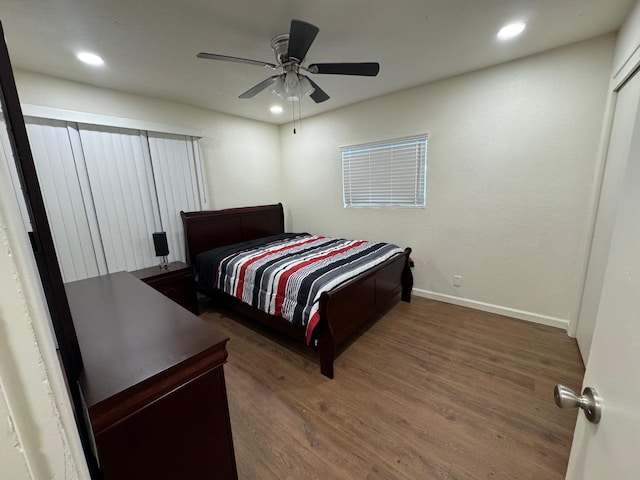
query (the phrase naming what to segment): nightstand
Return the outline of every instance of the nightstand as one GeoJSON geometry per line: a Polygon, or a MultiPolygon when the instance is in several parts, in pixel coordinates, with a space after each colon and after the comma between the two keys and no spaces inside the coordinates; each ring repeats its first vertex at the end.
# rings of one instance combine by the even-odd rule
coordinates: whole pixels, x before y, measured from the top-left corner
{"type": "Polygon", "coordinates": [[[198,313],[198,305],[194,278],[192,268],[184,262],[170,262],[167,269],[162,269],[158,266],[141,269],[130,273],[188,310],[197,315],[198,313]]]}

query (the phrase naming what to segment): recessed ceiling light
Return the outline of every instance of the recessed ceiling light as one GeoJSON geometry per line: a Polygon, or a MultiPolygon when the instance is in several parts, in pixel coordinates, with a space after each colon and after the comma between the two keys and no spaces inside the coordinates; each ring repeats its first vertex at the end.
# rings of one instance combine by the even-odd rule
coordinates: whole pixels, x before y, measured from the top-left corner
{"type": "Polygon", "coordinates": [[[281,114],[283,111],[283,107],[279,105],[273,105],[272,107],[271,105],[270,111],[274,114],[281,114]]]}
{"type": "Polygon", "coordinates": [[[519,35],[525,30],[526,24],[522,22],[515,22],[505,26],[498,32],[497,37],[501,40],[508,40],[513,38],[519,35]]]}
{"type": "Polygon", "coordinates": [[[104,65],[104,60],[99,56],[95,54],[87,52],[81,52],[77,54],[77,58],[83,62],[90,65],[95,66],[100,66],[104,65]]]}

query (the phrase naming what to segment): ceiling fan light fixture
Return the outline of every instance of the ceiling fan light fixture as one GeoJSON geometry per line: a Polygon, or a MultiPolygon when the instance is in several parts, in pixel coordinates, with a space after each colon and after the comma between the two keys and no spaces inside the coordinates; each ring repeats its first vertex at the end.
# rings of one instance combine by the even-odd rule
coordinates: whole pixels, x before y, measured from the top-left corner
{"type": "Polygon", "coordinates": [[[300,85],[298,75],[293,71],[287,71],[284,81],[285,85],[285,92],[289,98],[289,96],[299,95],[300,90],[300,85]]]}
{"type": "Polygon", "coordinates": [[[283,99],[285,98],[285,86],[284,75],[281,75],[274,81],[270,89],[270,92],[277,97],[283,99]]]}
{"type": "Polygon", "coordinates": [[[302,96],[304,96],[311,95],[315,90],[315,89],[311,84],[309,80],[306,76],[300,76],[300,91],[302,96]]]}
{"type": "Polygon", "coordinates": [[[307,78],[292,71],[289,71],[276,79],[273,83],[270,89],[271,93],[284,100],[292,102],[301,100],[304,96],[312,94],[315,90],[307,78]]]}

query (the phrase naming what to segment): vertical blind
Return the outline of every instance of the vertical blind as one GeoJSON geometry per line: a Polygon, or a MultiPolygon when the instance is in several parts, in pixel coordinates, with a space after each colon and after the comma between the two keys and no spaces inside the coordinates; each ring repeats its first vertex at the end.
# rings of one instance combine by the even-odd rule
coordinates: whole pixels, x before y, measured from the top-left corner
{"type": "MultiPolygon", "coordinates": [[[[58,121],[34,119],[27,123],[27,130],[51,231],[63,278],[73,280],[99,275],[106,272],[106,268],[95,217],[86,209],[78,166],[82,169],[83,162],[82,151],[78,144],[79,134],[77,127],[58,121]]],[[[88,187],[85,182],[84,189],[86,193],[88,187]]]]}
{"type": "MultiPolygon", "coordinates": [[[[24,225],[27,231],[31,232],[32,228],[24,200],[21,183],[20,183],[16,169],[14,156],[7,130],[6,124],[4,120],[4,116],[1,116],[0,125],[0,161],[6,162],[11,178],[11,185],[19,205],[21,218],[24,225]]],[[[3,109],[0,105],[0,111],[3,109]]]]}
{"type": "Polygon", "coordinates": [[[152,265],[156,260],[153,248],[152,233],[160,230],[159,214],[148,150],[145,136],[139,131],[89,125],[80,125],[80,135],[93,203],[109,272],[132,270],[152,265]]]}
{"type": "Polygon", "coordinates": [[[343,201],[345,207],[410,207],[417,208],[425,206],[426,194],[427,135],[345,147],[341,148],[343,181],[343,201]]]}
{"type": "Polygon", "coordinates": [[[184,259],[185,246],[182,222],[179,212],[199,210],[204,203],[204,191],[200,173],[202,171],[200,162],[199,149],[195,141],[185,142],[184,137],[176,135],[161,135],[149,132],[148,139],[158,198],[159,208],[163,230],[167,232],[167,240],[171,258],[179,258],[184,259]],[[182,257],[177,257],[171,252],[181,252],[182,257]]]}
{"type": "MultiPolygon", "coordinates": [[[[27,232],[33,231],[27,210],[27,206],[25,202],[20,181],[16,167],[15,159],[13,155],[13,150],[7,129],[7,125],[4,120],[4,114],[0,118],[0,161],[6,162],[11,178],[11,185],[20,209],[20,216],[27,232]]],[[[3,107],[0,104],[0,113],[3,107]]]]}
{"type": "Polygon", "coordinates": [[[184,238],[179,210],[201,210],[205,202],[198,139],[193,137],[27,117],[26,125],[63,278],[67,282],[123,270],[130,271],[158,264],[151,233],[163,230],[167,232],[170,251],[169,261],[185,260],[184,238]]]}

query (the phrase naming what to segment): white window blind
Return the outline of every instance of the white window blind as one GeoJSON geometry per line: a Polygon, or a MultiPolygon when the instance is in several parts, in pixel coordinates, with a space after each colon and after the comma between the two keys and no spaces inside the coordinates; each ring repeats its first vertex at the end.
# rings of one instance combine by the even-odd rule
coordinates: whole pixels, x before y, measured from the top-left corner
{"type": "Polygon", "coordinates": [[[426,193],[427,146],[427,135],[423,135],[386,141],[345,147],[341,148],[343,180],[343,199],[345,207],[398,207],[421,208],[425,207],[426,193]]]}

